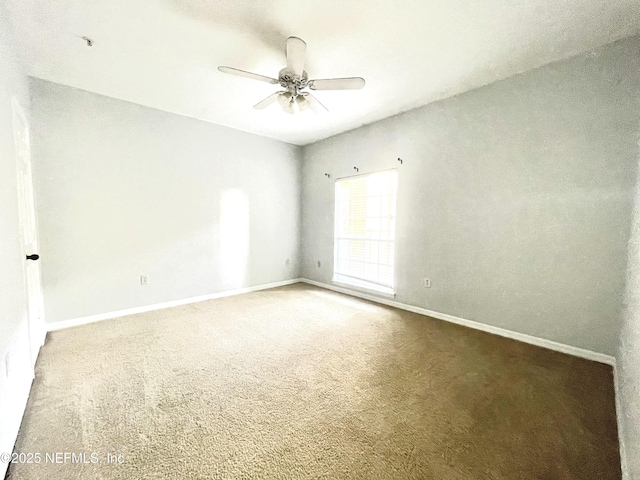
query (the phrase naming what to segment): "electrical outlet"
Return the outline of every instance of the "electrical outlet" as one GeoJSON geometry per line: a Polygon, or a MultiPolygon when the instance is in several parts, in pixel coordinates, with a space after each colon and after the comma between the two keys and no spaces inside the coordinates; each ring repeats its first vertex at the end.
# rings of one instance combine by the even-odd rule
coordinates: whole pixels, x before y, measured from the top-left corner
{"type": "Polygon", "coordinates": [[[430,288],[431,286],[431,282],[430,278],[424,278],[422,279],[423,287],[426,288],[430,288]]]}
{"type": "Polygon", "coordinates": [[[319,259],[317,262],[317,267],[321,268],[319,267],[321,267],[321,262],[319,259]]]}
{"type": "Polygon", "coordinates": [[[289,267],[290,265],[290,259],[286,259],[285,264],[285,266],[289,267]]]}
{"type": "Polygon", "coordinates": [[[140,276],[140,284],[143,285],[147,285],[148,283],[148,275],[146,274],[140,276]]]}

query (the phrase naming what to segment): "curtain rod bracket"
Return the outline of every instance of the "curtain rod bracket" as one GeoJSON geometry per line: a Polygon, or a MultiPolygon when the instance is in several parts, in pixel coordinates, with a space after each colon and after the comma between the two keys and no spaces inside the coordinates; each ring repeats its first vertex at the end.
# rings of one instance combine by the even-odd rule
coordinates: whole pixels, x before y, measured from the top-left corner
{"type": "Polygon", "coordinates": [[[353,167],[355,171],[356,169],[356,172],[359,172],[359,168],[355,166],[353,167]]]}

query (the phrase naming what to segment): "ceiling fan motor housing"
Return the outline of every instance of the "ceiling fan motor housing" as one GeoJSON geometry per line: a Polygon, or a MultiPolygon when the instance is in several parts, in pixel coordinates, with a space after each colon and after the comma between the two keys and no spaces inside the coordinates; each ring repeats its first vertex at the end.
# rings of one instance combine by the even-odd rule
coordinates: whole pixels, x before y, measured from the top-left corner
{"type": "Polygon", "coordinates": [[[297,75],[289,69],[285,68],[279,71],[278,80],[281,86],[291,92],[296,92],[307,87],[308,83],[308,76],[306,71],[302,71],[302,75],[297,75]]]}

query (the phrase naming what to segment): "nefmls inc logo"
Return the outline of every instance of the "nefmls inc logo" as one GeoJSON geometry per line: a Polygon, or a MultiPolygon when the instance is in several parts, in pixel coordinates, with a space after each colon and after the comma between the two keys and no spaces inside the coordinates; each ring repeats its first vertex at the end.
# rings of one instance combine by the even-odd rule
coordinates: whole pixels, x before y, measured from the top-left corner
{"type": "Polygon", "coordinates": [[[100,463],[100,459],[98,453],[94,452],[88,454],[84,452],[75,453],[71,452],[54,452],[45,454],[45,463],[64,464],[95,464],[100,463]]]}

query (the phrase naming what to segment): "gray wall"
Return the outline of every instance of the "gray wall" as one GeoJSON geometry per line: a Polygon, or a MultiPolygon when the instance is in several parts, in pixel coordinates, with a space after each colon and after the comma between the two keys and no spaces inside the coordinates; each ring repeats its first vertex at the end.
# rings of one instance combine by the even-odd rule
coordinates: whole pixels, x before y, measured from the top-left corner
{"type": "Polygon", "coordinates": [[[300,224],[300,148],[281,142],[35,79],[30,83],[33,131],[33,163],[40,234],[46,319],[48,323],[295,278],[299,275],[298,267],[300,224]],[[140,285],[141,274],[149,274],[149,285],[140,285]]]}
{"type": "MultiPolygon", "coordinates": [[[[28,105],[28,89],[27,79],[19,65],[13,37],[4,3],[0,3],[0,452],[11,452],[24,407],[25,396],[31,382],[26,304],[25,298],[22,249],[19,233],[16,163],[14,144],[12,118],[12,97],[15,97],[26,112],[28,105]],[[8,362],[10,374],[6,375],[8,362]]],[[[6,463],[0,463],[0,478],[3,478],[6,467],[6,463]]]]}
{"type": "MultiPolygon", "coordinates": [[[[621,440],[621,447],[626,453],[626,479],[640,479],[640,176],[636,192],[635,206],[631,234],[628,246],[627,282],[622,315],[622,324],[620,344],[618,356],[618,399],[621,410],[619,417],[619,428],[621,440]]],[[[640,153],[637,160],[640,164],[640,153]]]]}
{"type": "Polygon", "coordinates": [[[615,354],[619,335],[626,252],[637,166],[636,137],[639,113],[637,95],[640,39],[636,37],[557,63],[315,143],[303,149],[303,202],[302,277],[330,284],[333,264],[333,183],[336,178],[354,174],[353,166],[358,166],[361,173],[396,167],[399,173],[396,260],[397,301],[611,355],[615,354]],[[431,277],[432,287],[424,290],[420,282],[422,277],[431,277]],[[403,157],[403,166],[395,158],[403,157]]]}

